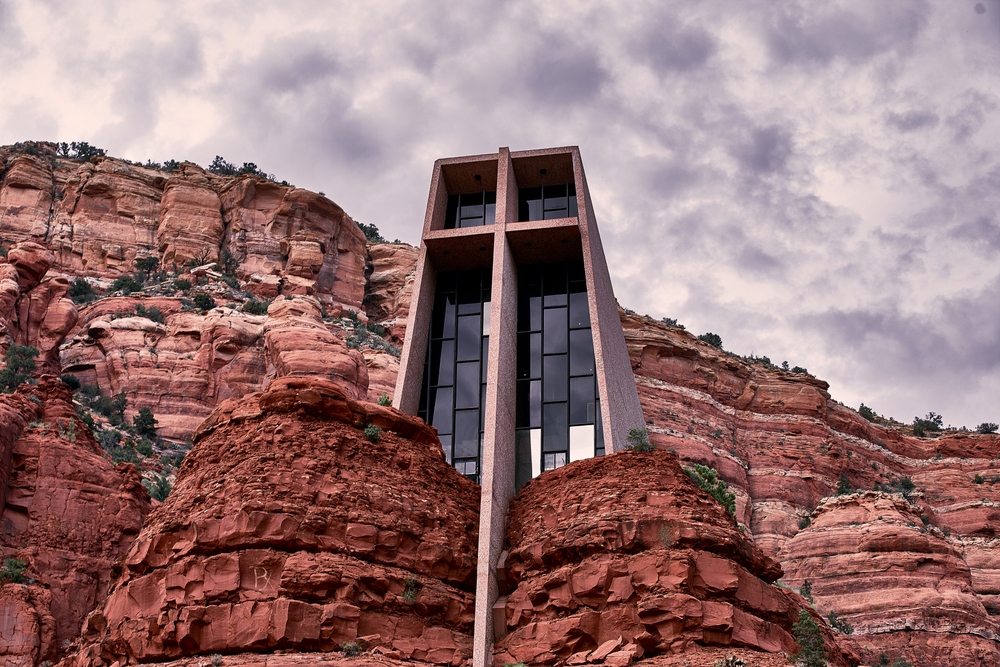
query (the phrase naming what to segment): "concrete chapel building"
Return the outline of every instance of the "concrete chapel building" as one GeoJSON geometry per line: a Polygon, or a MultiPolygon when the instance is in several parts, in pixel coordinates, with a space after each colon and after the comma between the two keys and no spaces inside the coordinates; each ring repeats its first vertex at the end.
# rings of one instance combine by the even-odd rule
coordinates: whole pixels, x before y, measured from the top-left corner
{"type": "Polygon", "coordinates": [[[435,162],[425,216],[410,313],[394,399],[395,408],[419,416],[437,429],[447,461],[482,487],[474,649],[475,667],[489,665],[494,633],[505,631],[496,571],[503,550],[507,506],[514,493],[536,475],[574,461],[623,449],[628,431],[645,425],[581,158],[577,147],[512,152],[503,147],[495,154],[440,159],[435,162]],[[494,628],[493,608],[496,603],[499,619],[494,628]]]}

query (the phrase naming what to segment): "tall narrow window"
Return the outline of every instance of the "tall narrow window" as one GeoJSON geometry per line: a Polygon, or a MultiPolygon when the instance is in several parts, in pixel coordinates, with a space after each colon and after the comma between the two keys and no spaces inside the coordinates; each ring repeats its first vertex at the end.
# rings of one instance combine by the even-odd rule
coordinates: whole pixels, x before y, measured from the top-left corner
{"type": "Polygon", "coordinates": [[[495,223],[496,191],[492,192],[479,192],[463,194],[457,194],[449,196],[445,224],[445,229],[461,228],[488,225],[495,223]]]}
{"type": "MultiPolygon", "coordinates": [[[[518,320],[516,378],[516,412],[515,481],[518,489],[543,471],[560,467],[568,462],[604,454],[604,449],[599,424],[600,413],[595,371],[593,342],[583,263],[577,261],[518,267],[518,320]]],[[[543,201],[539,206],[543,214],[547,205],[543,201]]]]}
{"type": "Polygon", "coordinates": [[[491,286],[491,269],[438,273],[424,376],[418,415],[437,429],[447,460],[458,470],[475,481],[480,482],[483,437],[491,286]]]}

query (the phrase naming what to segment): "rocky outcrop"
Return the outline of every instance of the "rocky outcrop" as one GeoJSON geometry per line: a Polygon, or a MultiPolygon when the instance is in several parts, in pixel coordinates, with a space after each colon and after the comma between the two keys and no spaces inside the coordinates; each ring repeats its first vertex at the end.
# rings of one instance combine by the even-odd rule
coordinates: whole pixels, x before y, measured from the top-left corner
{"type": "Polygon", "coordinates": [[[1,473],[6,486],[0,542],[3,557],[15,559],[26,564],[25,585],[11,582],[0,589],[0,614],[7,620],[0,636],[0,655],[10,664],[36,665],[39,661],[57,659],[66,645],[77,636],[84,617],[103,600],[116,565],[138,533],[150,508],[150,499],[133,464],[111,464],[83,422],[76,416],[66,384],[45,376],[37,386],[23,388],[15,395],[0,395],[0,445],[11,439],[9,465],[1,473]]]}
{"type": "Polygon", "coordinates": [[[274,300],[267,315],[255,316],[223,305],[206,312],[184,308],[181,298],[145,298],[123,297],[102,299],[83,310],[77,332],[62,350],[63,370],[76,376],[85,384],[96,384],[106,396],[124,391],[129,399],[130,416],[141,407],[149,407],[157,417],[160,436],[179,441],[187,439],[220,402],[265,389],[274,378],[306,374],[338,382],[352,398],[364,398],[368,389],[367,369],[362,353],[352,349],[322,321],[320,302],[313,296],[287,296],[274,300]],[[134,314],[138,304],[149,310],[156,308],[164,317],[161,323],[134,314]]]}
{"type": "Polygon", "coordinates": [[[368,256],[370,261],[364,302],[365,310],[369,318],[381,323],[389,330],[393,340],[400,345],[404,338],[415,276],[415,270],[419,249],[402,243],[371,244],[368,249],[368,256]]]}
{"type": "Polygon", "coordinates": [[[77,308],[66,295],[70,284],[64,277],[45,277],[54,260],[52,252],[43,245],[28,240],[10,247],[6,260],[0,258],[0,348],[5,349],[14,344],[33,346],[40,351],[36,362],[42,371],[58,372],[60,368],[59,347],[77,321],[77,308]]]}
{"type": "Polygon", "coordinates": [[[201,263],[216,261],[225,249],[238,265],[237,275],[263,298],[289,294],[314,295],[332,314],[361,309],[364,294],[365,236],[348,215],[325,196],[253,176],[228,177],[216,175],[188,162],[168,172],[107,157],[94,157],[88,163],[56,156],[55,145],[41,143],[31,148],[35,155],[0,146],[0,243],[32,241],[48,244],[54,251],[54,269],[65,274],[107,279],[134,272],[135,259],[157,256],[163,268],[182,267],[193,259],[201,263]]]}
{"type": "Polygon", "coordinates": [[[813,512],[811,525],[784,544],[782,555],[787,584],[797,587],[809,580],[818,611],[825,615],[834,612],[854,626],[855,637],[861,644],[894,657],[905,653],[916,665],[957,664],[1000,665],[1000,649],[997,644],[999,625],[991,618],[974,588],[970,568],[959,545],[949,541],[941,530],[925,524],[927,516],[901,496],[875,492],[863,492],[826,500],[813,512]]]}
{"type": "Polygon", "coordinates": [[[254,653],[331,651],[359,637],[400,658],[455,665],[470,657],[479,489],[445,462],[435,433],[420,421],[388,408],[352,400],[335,384],[314,378],[284,378],[274,381],[266,392],[224,402],[200,428],[170,496],[150,517],[124,563],[124,569],[103,606],[88,618],[80,650],[66,665],[108,665],[117,662],[156,662],[196,655],[254,653]],[[373,443],[359,430],[370,423],[380,427],[382,436],[373,443]]]}
{"type": "MultiPolygon", "coordinates": [[[[507,539],[510,550],[503,569],[505,583],[512,589],[505,601],[507,635],[498,642],[493,663],[580,664],[654,655],[688,653],[703,645],[744,647],[771,653],[794,653],[797,649],[790,630],[804,607],[802,599],[773,584],[782,574],[780,567],[751,543],[721,506],[690,481],[671,452],[628,452],[577,462],[533,480],[513,499],[509,513],[507,539]]],[[[834,664],[857,664],[857,657],[839,646],[828,633],[828,652],[834,664]]]]}

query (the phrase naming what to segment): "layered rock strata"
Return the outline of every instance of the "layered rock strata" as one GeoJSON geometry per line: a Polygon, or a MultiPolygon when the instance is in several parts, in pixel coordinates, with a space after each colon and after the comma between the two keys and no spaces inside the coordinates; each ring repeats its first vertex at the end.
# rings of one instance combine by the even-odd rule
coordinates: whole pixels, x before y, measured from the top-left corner
{"type": "Polygon", "coordinates": [[[149,497],[133,464],[111,464],[83,422],[75,414],[69,389],[56,379],[44,376],[39,384],[10,395],[0,394],[0,446],[11,449],[1,476],[6,487],[0,543],[3,558],[12,558],[27,565],[23,583],[8,583],[0,589],[0,617],[6,619],[0,637],[0,655],[9,665],[35,665],[42,661],[57,659],[78,633],[84,617],[103,601],[118,562],[131,545],[151,508],[149,497]]]}
{"type": "Polygon", "coordinates": [[[54,269],[65,274],[110,279],[133,272],[136,258],[157,257],[164,268],[217,261],[226,250],[238,265],[237,276],[262,297],[270,298],[282,294],[314,295],[335,315],[345,309],[360,310],[364,295],[365,235],[343,210],[324,196],[253,176],[225,177],[213,174],[191,163],[183,163],[171,172],[140,166],[105,156],[85,162],[55,156],[55,144],[37,144],[34,155],[15,151],[10,147],[0,147],[0,238],[4,243],[30,241],[48,244],[54,251],[54,269]]]}
{"type": "Polygon", "coordinates": [[[445,462],[435,433],[420,421],[384,407],[352,401],[338,385],[313,378],[281,378],[264,392],[225,402],[201,426],[168,500],[153,512],[131,550],[105,604],[88,618],[80,650],[66,665],[86,666],[157,662],[194,655],[332,651],[359,637],[399,658],[456,665],[471,656],[479,489],[445,462]],[[360,429],[370,424],[380,427],[382,437],[367,439],[360,429]]]}
{"type": "MultiPolygon", "coordinates": [[[[691,482],[672,453],[662,451],[647,453],[626,452],[577,462],[533,480],[513,499],[508,516],[508,553],[503,570],[505,585],[511,588],[503,606],[507,635],[498,641],[493,663],[578,664],[616,660],[625,652],[631,659],[658,654],[684,654],[705,646],[743,647],[771,653],[798,651],[790,631],[804,605],[802,599],[773,584],[782,575],[781,568],[751,543],[719,504],[691,482]]],[[[857,664],[857,657],[841,649],[827,630],[829,654],[833,665],[857,664]]]]}

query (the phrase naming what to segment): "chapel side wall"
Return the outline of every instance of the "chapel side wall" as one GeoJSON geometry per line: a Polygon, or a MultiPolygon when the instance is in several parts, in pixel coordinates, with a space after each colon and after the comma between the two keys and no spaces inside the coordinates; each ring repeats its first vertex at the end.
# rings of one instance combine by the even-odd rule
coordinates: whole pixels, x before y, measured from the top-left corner
{"type": "Polygon", "coordinates": [[[611,280],[579,151],[574,148],[573,155],[577,193],[583,193],[584,206],[579,209],[579,221],[589,304],[595,346],[595,367],[601,404],[601,417],[606,453],[625,449],[627,433],[631,428],[643,428],[645,423],[640,404],[611,280]]]}

